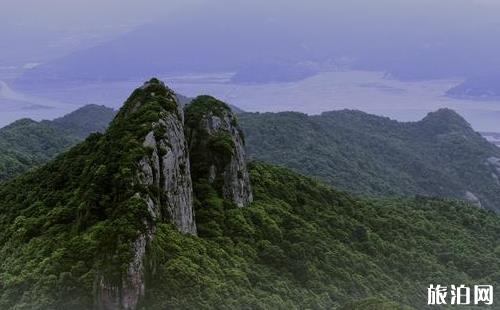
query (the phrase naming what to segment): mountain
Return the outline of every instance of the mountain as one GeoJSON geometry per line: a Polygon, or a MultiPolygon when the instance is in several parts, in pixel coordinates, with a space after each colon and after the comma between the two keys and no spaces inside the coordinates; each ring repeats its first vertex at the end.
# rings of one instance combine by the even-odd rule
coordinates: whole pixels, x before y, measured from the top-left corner
{"type": "Polygon", "coordinates": [[[500,234],[500,217],[494,213],[456,201],[418,197],[413,199],[371,199],[352,196],[286,169],[256,162],[247,167],[239,122],[226,104],[208,96],[198,97],[183,110],[173,92],[154,78],[134,91],[105,132],[92,134],[84,141],[46,165],[0,185],[0,309],[270,309],[421,309],[427,306],[427,288],[430,283],[455,284],[462,283],[498,285],[500,234]]]}
{"type": "Polygon", "coordinates": [[[469,77],[480,75],[498,68],[497,57],[500,50],[500,44],[481,33],[498,33],[500,29],[493,14],[485,14],[484,8],[475,4],[460,4],[461,9],[456,9],[445,19],[439,12],[448,11],[448,4],[434,2],[432,10],[424,3],[403,3],[393,0],[388,0],[387,9],[375,4],[367,4],[361,16],[358,3],[323,2],[313,6],[304,6],[300,2],[280,1],[272,2],[260,0],[230,4],[223,2],[210,2],[183,12],[172,14],[155,24],[145,25],[118,37],[85,49],[81,49],[52,61],[45,62],[25,72],[15,85],[18,89],[43,88],[51,84],[72,81],[79,83],[92,82],[123,81],[157,75],[170,75],[192,73],[236,72],[235,82],[255,83],[284,82],[305,78],[317,72],[316,66],[326,70],[347,62],[349,69],[388,72],[391,76],[406,80],[469,77]],[[467,23],[457,24],[455,20],[467,20],[467,23]],[[474,24],[475,28],[471,30],[468,24],[474,24]],[[344,18],[356,15],[356,19],[344,18]],[[312,67],[302,64],[313,63],[312,67]],[[409,19],[408,12],[413,12],[409,19]]]}
{"type": "MultiPolygon", "coordinates": [[[[7,223],[26,215],[32,220],[39,220],[24,249],[34,249],[39,253],[60,249],[65,252],[63,260],[73,261],[74,265],[55,259],[54,263],[70,267],[63,276],[70,289],[76,286],[71,299],[64,298],[65,308],[71,306],[87,309],[93,299],[102,309],[135,308],[139,299],[144,297],[145,267],[145,250],[157,228],[156,223],[171,223],[181,233],[193,235],[211,232],[212,226],[197,228],[194,221],[194,205],[219,207],[217,199],[225,199],[225,206],[232,203],[235,207],[246,207],[252,200],[249,178],[245,163],[241,136],[234,124],[234,117],[228,106],[218,101],[210,102],[207,107],[203,98],[192,102],[185,114],[175,94],[156,79],[152,79],[132,94],[110,125],[105,135],[94,133],[86,140],[48,165],[5,184],[0,199],[7,223]],[[190,163],[189,152],[196,158],[197,148],[205,155],[204,160],[190,163]],[[91,285],[98,291],[91,299],[85,299],[94,291],[87,286],[89,276],[93,277],[91,285]],[[13,218],[9,217],[17,202],[22,211],[13,218]],[[191,173],[191,165],[198,167],[196,175],[191,173]],[[185,138],[184,117],[189,138],[185,138]],[[11,196],[17,186],[19,195],[11,196]],[[46,238],[52,242],[37,243],[46,238]],[[81,278],[72,278],[71,271],[81,278]],[[65,255],[75,256],[73,260],[65,255]],[[72,270],[76,266],[80,271],[72,270]]],[[[6,243],[22,246],[23,240],[15,237],[6,243]]],[[[13,307],[8,296],[1,308],[13,307]]],[[[19,252],[15,259],[32,259],[19,252]]],[[[49,299],[47,307],[54,307],[49,299]]],[[[42,303],[37,298],[32,303],[42,303]]],[[[5,229],[1,235],[7,238],[5,229]]]]}
{"type": "Polygon", "coordinates": [[[456,98],[469,99],[498,99],[500,96],[500,75],[497,73],[493,74],[486,74],[478,76],[471,77],[467,79],[462,83],[450,89],[446,93],[446,95],[452,97],[456,98]]]}
{"type": "Polygon", "coordinates": [[[241,125],[246,135],[248,153],[251,158],[263,160],[288,167],[307,175],[314,176],[338,188],[361,194],[382,195],[419,195],[449,197],[469,200],[488,209],[500,210],[500,150],[488,142],[471,128],[465,120],[453,111],[446,109],[442,109],[429,115],[419,122],[403,123],[357,111],[348,110],[325,113],[313,116],[293,112],[273,113],[244,113],[239,115],[241,125]]]}
{"type": "Polygon", "coordinates": [[[102,132],[106,129],[116,113],[113,109],[103,106],[89,104],[60,118],[57,118],[52,121],[53,125],[66,134],[84,140],[90,133],[97,132],[102,132]]]}
{"type": "Polygon", "coordinates": [[[50,121],[44,121],[38,122],[28,119],[22,119],[0,129],[0,181],[4,180],[9,177],[20,173],[40,164],[45,163],[56,155],[74,145],[93,132],[103,131],[113,117],[115,113],[112,109],[101,106],[91,105],[87,105],[63,117],[50,121]]]}

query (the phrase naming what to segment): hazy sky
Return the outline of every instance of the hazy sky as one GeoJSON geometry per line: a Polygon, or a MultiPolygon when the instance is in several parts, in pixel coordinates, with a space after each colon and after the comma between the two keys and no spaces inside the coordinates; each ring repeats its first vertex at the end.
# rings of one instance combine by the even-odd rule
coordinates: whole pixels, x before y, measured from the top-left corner
{"type": "MultiPolygon", "coordinates": [[[[22,84],[23,70],[33,68],[35,80],[49,77],[51,72],[62,73],[63,80],[77,72],[76,80],[85,72],[100,81],[110,76],[114,79],[113,69],[120,75],[123,68],[140,77],[141,69],[150,77],[150,66],[154,66],[153,71],[161,70],[162,64],[183,66],[190,65],[187,70],[199,69],[204,65],[214,65],[210,70],[239,70],[242,65],[252,67],[260,61],[276,60],[327,65],[330,60],[344,59],[355,64],[354,69],[388,72],[400,80],[415,78],[431,79],[457,77],[469,77],[500,69],[500,0],[0,0],[0,79],[15,89],[22,84]]],[[[8,106],[14,110],[18,105],[5,90],[0,89],[0,112],[5,114],[8,106]]],[[[50,96],[66,89],[48,89],[44,84],[40,89],[50,96]]],[[[79,104],[88,103],[85,95],[79,104]]],[[[34,98],[23,98],[30,102],[37,102],[34,98]]],[[[125,96],[129,89],[125,89],[121,96],[125,96]]],[[[64,92],[67,97],[76,97],[64,92]]]]}
{"type": "Polygon", "coordinates": [[[66,54],[71,51],[106,40],[132,29],[139,25],[167,18],[173,14],[189,9],[200,4],[202,0],[59,0],[0,0],[0,65],[30,61],[43,61],[66,54]]]}
{"type": "MultiPolygon", "coordinates": [[[[449,49],[443,53],[458,50],[479,49],[470,53],[483,58],[485,53],[497,54],[494,46],[500,32],[500,0],[0,0],[0,80],[3,68],[15,66],[19,69],[50,61],[77,50],[81,50],[115,38],[142,25],[154,23],[176,26],[181,25],[199,32],[202,37],[209,37],[203,32],[218,28],[204,27],[208,23],[212,24],[210,17],[217,23],[227,20],[226,26],[239,25],[233,29],[241,33],[245,30],[256,38],[267,34],[266,26],[279,25],[280,36],[284,39],[316,42],[312,48],[323,54],[331,53],[332,38],[340,42],[335,49],[349,57],[367,58],[359,54],[364,50],[376,56],[387,54],[387,49],[400,49],[402,55],[423,47],[418,53],[425,53],[426,44],[433,51],[438,50],[441,44],[449,49]],[[319,46],[321,40],[330,45],[330,49],[319,46]],[[456,46],[463,42],[465,46],[456,46]]],[[[241,35],[242,40],[251,41],[252,37],[247,38],[241,35]]],[[[181,34],[187,29],[174,29],[181,34]]],[[[199,42],[203,38],[193,38],[199,42]]],[[[471,58],[464,52],[465,58],[471,58]]]]}
{"type": "Polygon", "coordinates": [[[188,8],[202,2],[201,0],[92,0],[2,0],[2,9],[0,12],[2,23],[6,22],[18,24],[31,25],[46,25],[50,27],[57,26],[80,26],[92,23],[104,24],[149,21],[159,17],[165,16],[180,8],[188,8]]]}
{"type": "Polygon", "coordinates": [[[5,26],[18,27],[20,31],[24,29],[43,31],[50,30],[55,30],[59,31],[65,28],[91,28],[103,26],[111,26],[130,25],[158,20],[178,15],[179,12],[186,11],[196,8],[216,7],[228,11],[255,10],[260,11],[264,14],[269,11],[276,11],[288,14],[294,11],[310,22],[314,22],[315,14],[354,11],[358,14],[345,16],[355,20],[359,17],[371,15],[388,16],[395,18],[402,15],[410,19],[414,16],[426,15],[430,17],[441,16],[446,20],[452,16],[469,16],[477,18],[480,14],[482,18],[495,17],[500,18],[500,1],[496,0],[285,0],[163,0],[1,0],[0,23],[3,29],[5,26]]]}
{"type": "Polygon", "coordinates": [[[320,18],[331,16],[332,19],[344,19],[353,28],[366,26],[377,27],[379,22],[396,26],[402,23],[414,23],[415,28],[432,26],[438,28],[444,27],[448,31],[451,27],[466,24],[474,28],[474,23],[498,23],[500,19],[500,1],[492,0],[285,0],[139,0],[1,0],[0,19],[0,63],[13,60],[22,61],[29,57],[41,61],[65,54],[72,50],[106,40],[129,30],[141,24],[186,16],[193,10],[200,10],[224,12],[227,16],[244,14],[245,11],[260,12],[272,19],[288,19],[292,22],[303,23],[305,27],[320,18]]]}

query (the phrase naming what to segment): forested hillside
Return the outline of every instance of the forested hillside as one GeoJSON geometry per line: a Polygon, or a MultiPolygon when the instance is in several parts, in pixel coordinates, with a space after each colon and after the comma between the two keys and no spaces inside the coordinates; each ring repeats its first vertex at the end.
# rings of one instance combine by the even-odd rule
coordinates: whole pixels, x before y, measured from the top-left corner
{"type": "Polygon", "coordinates": [[[357,111],[345,110],[325,113],[313,116],[293,112],[273,113],[244,113],[238,116],[246,136],[249,158],[263,160],[285,166],[310,176],[314,176],[338,188],[358,193],[377,195],[419,195],[449,197],[464,199],[487,208],[500,210],[500,150],[474,131],[464,119],[451,110],[445,109],[431,113],[419,122],[403,123],[357,111]]]}
{"type": "Polygon", "coordinates": [[[50,121],[44,121],[38,122],[28,119],[22,119],[0,129],[0,181],[4,180],[11,176],[18,174],[38,165],[45,163],[56,155],[67,149],[87,137],[90,133],[95,132],[103,131],[116,113],[112,109],[101,106],[88,105],[60,118],[50,121]]]}
{"type": "Polygon", "coordinates": [[[248,169],[241,163],[242,141],[237,120],[224,103],[207,96],[198,97],[183,111],[172,92],[155,78],[134,92],[104,134],[94,134],[78,145],[48,164],[0,185],[0,309],[7,309],[207,309],[374,309],[426,309],[428,284],[498,284],[500,265],[500,217],[494,213],[461,202],[437,198],[361,198],[340,191],[286,169],[255,161],[248,169]]]}

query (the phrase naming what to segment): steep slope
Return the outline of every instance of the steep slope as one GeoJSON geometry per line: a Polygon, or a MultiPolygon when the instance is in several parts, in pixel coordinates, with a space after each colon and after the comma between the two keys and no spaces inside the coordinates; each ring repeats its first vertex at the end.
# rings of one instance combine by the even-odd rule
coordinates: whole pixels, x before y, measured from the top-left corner
{"type": "Polygon", "coordinates": [[[199,96],[186,108],[186,128],[190,150],[195,180],[200,182],[206,180],[226,199],[233,201],[240,207],[248,206],[252,201],[252,195],[246,163],[243,138],[243,134],[238,127],[237,120],[228,105],[212,97],[206,96],[199,96]]]}
{"type": "Polygon", "coordinates": [[[339,188],[359,193],[381,195],[422,195],[452,197],[470,200],[490,209],[500,210],[500,186],[498,182],[499,172],[496,159],[500,157],[500,150],[489,143],[477,133],[457,114],[450,110],[444,109],[430,114],[420,122],[404,123],[355,111],[328,112],[317,116],[309,116],[298,113],[244,113],[239,115],[240,123],[246,135],[248,152],[251,158],[263,160],[286,166],[311,176],[315,176],[339,188]]]}
{"type": "MultiPolygon", "coordinates": [[[[127,244],[132,255],[126,269],[111,277],[105,271],[98,280],[97,305],[103,309],[135,309],[139,301],[145,294],[146,269],[145,262],[146,248],[153,238],[156,228],[156,222],[171,222],[181,233],[196,234],[193,205],[193,193],[187,145],[184,133],[183,110],[175,94],[155,78],[134,91],[110,126],[102,142],[104,147],[98,154],[104,155],[104,161],[97,169],[109,169],[105,175],[111,175],[120,178],[117,195],[111,200],[124,199],[125,205],[144,213],[131,219],[136,222],[137,231],[132,244],[127,244]],[[116,162],[109,162],[109,155],[115,155],[116,162]],[[121,148],[128,151],[122,153],[121,148]]],[[[109,207],[104,203],[103,208],[109,207]]],[[[133,236],[131,229],[129,236],[133,236]]]]}
{"type": "Polygon", "coordinates": [[[7,178],[25,171],[35,166],[45,163],[56,155],[67,149],[82,140],[92,132],[99,132],[105,130],[115,113],[112,109],[101,106],[92,105],[88,105],[77,110],[61,118],[56,119],[52,121],[44,121],[38,122],[28,119],[22,119],[0,129],[0,181],[7,179],[7,178]]]}
{"type": "Polygon", "coordinates": [[[332,309],[340,306],[344,309],[399,309],[405,308],[425,309],[429,282],[452,283],[495,282],[496,267],[500,262],[493,249],[498,246],[498,233],[499,217],[492,213],[459,203],[437,199],[385,200],[363,200],[333,190],[316,182],[284,169],[262,164],[253,164],[250,169],[256,202],[247,208],[227,208],[219,222],[223,232],[217,237],[190,238],[180,237],[163,227],[155,247],[161,259],[156,261],[165,268],[158,274],[147,300],[152,309],[255,309],[332,309]]]}

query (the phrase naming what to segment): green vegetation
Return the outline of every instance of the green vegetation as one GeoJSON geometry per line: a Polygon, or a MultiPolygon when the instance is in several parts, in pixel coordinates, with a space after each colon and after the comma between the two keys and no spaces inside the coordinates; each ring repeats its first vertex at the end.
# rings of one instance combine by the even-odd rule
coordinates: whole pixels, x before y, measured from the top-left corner
{"type": "Polygon", "coordinates": [[[199,96],[192,100],[190,104],[186,106],[186,123],[187,127],[192,128],[197,128],[201,125],[201,121],[207,114],[211,114],[219,117],[223,117],[230,109],[227,104],[212,97],[204,95],[205,96],[199,96]]]}
{"type": "Polygon", "coordinates": [[[328,112],[314,117],[292,112],[276,113],[244,113],[239,115],[239,122],[245,133],[248,152],[251,158],[265,161],[285,166],[310,176],[314,176],[338,188],[361,194],[407,196],[420,195],[450,197],[464,199],[467,191],[476,195],[484,207],[500,211],[500,188],[493,174],[499,175],[493,166],[486,164],[489,157],[500,157],[500,150],[488,142],[477,133],[455,112],[444,109],[430,114],[420,122],[403,123],[357,111],[346,111],[328,112]]]}
{"type": "Polygon", "coordinates": [[[281,168],[255,163],[250,167],[257,201],[250,207],[241,209],[228,206],[217,218],[222,235],[202,238],[181,236],[164,225],[158,232],[151,251],[156,271],[145,303],[152,309],[210,309],[214,308],[231,309],[249,308],[254,309],[333,309],[408,309],[410,305],[419,309],[425,305],[427,283],[454,283],[495,282],[500,259],[496,253],[499,218],[494,214],[456,202],[423,198],[408,200],[371,200],[357,199],[281,168]]]}
{"type": "MultiPolygon", "coordinates": [[[[193,166],[195,189],[197,236],[180,234],[167,219],[151,219],[145,203],[137,194],[160,190],[140,185],[135,174],[139,160],[152,150],[143,147],[144,137],[161,117],[177,112],[170,93],[155,79],[133,93],[104,134],[95,134],[46,165],[0,185],[0,309],[93,309],[97,282],[104,277],[108,283],[118,285],[133,255],[132,244],[141,232],[149,231],[146,225],[154,225],[154,232],[146,252],[146,293],[138,309],[381,309],[425,309],[429,284],[489,284],[497,287],[500,283],[500,218],[497,214],[471,206],[458,200],[419,197],[409,198],[362,198],[334,190],[328,186],[287,169],[259,162],[249,165],[255,200],[249,207],[239,208],[222,197],[215,184],[209,184],[193,166]]],[[[222,136],[215,139],[213,151],[225,153],[227,139],[222,136]]],[[[446,142],[448,129],[439,122],[430,132],[442,132],[446,142]]],[[[431,124],[420,125],[427,131],[431,124]]],[[[386,134],[394,132],[393,128],[387,128],[386,134]]]]}
{"type": "MultiPolygon", "coordinates": [[[[498,210],[500,205],[500,192],[493,176],[495,169],[485,163],[489,157],[500,157],[500,151],[489,144],[478,134],[457,114],[448,110],[440,110],[422,121],[413,123],[402,123],[356,111],[327,112],[319,116],[309,116],[295,112],[275,113],[243,113],[239,115],[240,124],[248,138],[246,145],[251,158],[282,165],[325,181],[338,188],[360,194],[408,196],[419,195],[465,198],[467,191],[476,195],[485,207],[498,210]]],[[[101,107],[89,106],[86,111],[82,109],[53,122],[36,122],[29,120],[20,120],[0,130],[0,181],[44,163],[82,139],[90,132],[100,131],[107,126],[114,112],[101,107]]],[[[208,96],[200,96],[187,112],[187,124],[198,124],[200,114],[205,108],[213,109],[216,115],[229,108],[226,104],[208,96]]]]}
{"type": "MultiPolygon", "coordinates": [[[[500,284],[500,218],[496,214],[444,199],[364,200],[337,191],[282,168],[256,163],[250,168],[257,201],[248,208],[237,208],[227,203],[215,211],[219,232],[216,236],[195,237],[179,234],[169,223],[159,223],[154,238],[148,249],[148,266],[150,266],[146,299],[142,302],[144,309],[330,309],[343,306],[343,309],[361,309],[353,305],[353,301],[367,299],[354,305],[368,305],[365,309],[397,309],[391,306],[396,303],[421,309],[426,302],[426,289],[430,283],[500,284]]],[[[115,206],[110,201],[124,193],[122,191],[109,192],[107,198],[101,195],[84,196],[87,187],[82,185],[72,193],[80,193],[81,196],[68,195],[71,194],[67,186],[63,193],[47,186],[62,187],[59,172],[47,173],[57,167],[65,167],[71,157],[80,156],[81,160],[92,155],[83,153],[83,144],[44,169],[11,182],[0,190],[2,248],[0,254],[0,306],[3,309],[91,309],[92,289],[97,272],[109,261],[116,267],[127,260],[127,240],[132,238],[126,228],[139,224],[133,219],[141,218],[141,205],[115,206]],[[95,205],[102,212],[99,219],[79,225],[79,211],[90,201],[99,199],[103,205],[95,205]]],[[[197,218],[198,226],[207,224],[207,218],[197,218]]]]}
{"type": "Polygon", "coordinates": [[[111,109],[102,106],[88,105],[61,118],[50,121],[44,121],[38,122],[28,119],[22,119],[0,129],[0,181],[4,180],[41,164],[45,163],[60,153],[87,137],[90,133],[103,131],[113,117],[115,112],[111,109]]]}
{"type": "Polygon", "coordinates": [[[214,115],[219,118],[232,117],[230,108],[225,103],[210,96],[198,96],[185,108],[185,122],[187,141],[189,147],[192,179],[195,198],[194,204],[196,215],[198,232],[200,236],[222,236],[223,232],[224,210],[231,202],[221,199],[224,181],[222,172],[231,159],[234,148],[234,143],[229,132],[218,130],[214,132],[209,132],[209,122],[214,115]],[[209,180],[211,173],[215,180],[209,180]],[[211,165],[216,171],[211,172],[211,165]]]}
{"type": "MultiPolygon", "coordinates": [[[[230,118],[231,125],[236,125],[236,118],[232,115],[231,110],[225,103],[210,96],[198,96],[185,108],[185,119],[186,137],[189,148],[189,153],[191,165],[191,174],[196,201],[195,200],[197,217],[204,218],[207,212],[205,206],[210,206],[211,209],[216,209],[222,212],[223,201],[217,197],[222,194],[222,190],[224,182],[222,172],[230,161],[235,147],[230,133],[225,130],[221,129],[214,130],[209,123],[212,122],[212,117],[217,117],[221,121],[225,118],[230,118]],[[208,179],[212,173],[214,178],[211,185],[208,179]],[[210,171],[211,167],[218,171],[210,171]]],[[[220,231],[217,222],[217,218],[207,219],[207,223],[201,225],[201,229],[200,233],[210,235],[212,230],[220,231]]]]}
{"type": "Polygon", "coordinates": [[[3,246],[0,254],[5,260],[0,272],[0,308],[24,307],[46,309],[89,309],[94,301],[93,288],[100,277],[104,277],[110,284],[118,284],[132,257],[132,244],[140,232],[145,230],[145,221],[149,215],[144,202],[134,194],[150,190],[137,184],[135,174],[137,162],[149,151],[143,147],[144,138],[162,113],[172,113],[172,102],[163,86],[159,88],[159,82],[150,81],[147,88],[136,89],[114,120],[105,134],[93,134],[84,142],[78,145],[49,164],[6,183],[0,187],[0,242],[3,246]]]}

